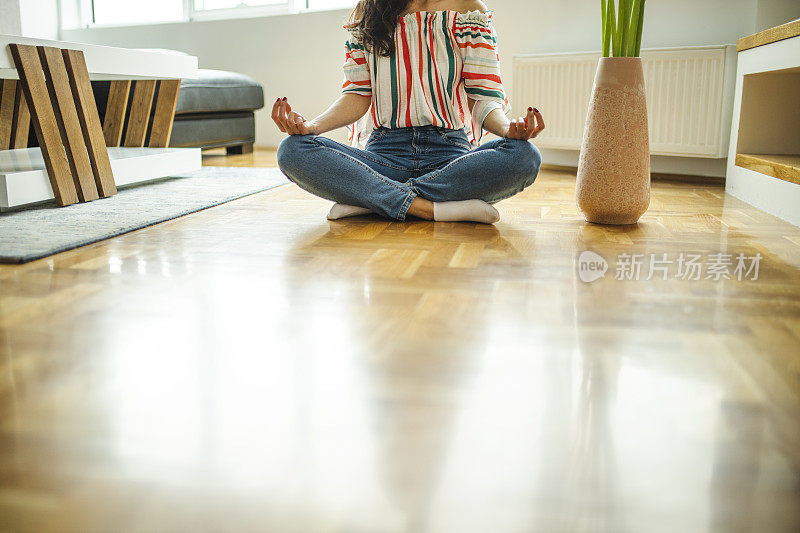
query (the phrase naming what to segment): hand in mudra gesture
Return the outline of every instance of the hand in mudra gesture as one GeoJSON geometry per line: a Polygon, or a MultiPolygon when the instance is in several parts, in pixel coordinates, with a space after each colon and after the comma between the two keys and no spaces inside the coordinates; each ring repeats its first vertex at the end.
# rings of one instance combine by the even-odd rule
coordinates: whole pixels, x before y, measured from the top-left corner
{"type": "Polygon", "coordinates": [[[545,127],[544,121],[542,116],[538,109],[529,106],[526,117],[521,117],[511,120],[508,131],[505,137],[513,139],[526,140],[536,137],[545,127]]]}
{"type": "Polygon", "coordinates": [[[293,111],[286,98],[277,99],[273,106],[271,117],[281,131],[293,135],[316,134],[316,124],[306,119],[301,115],[293,111]]]}

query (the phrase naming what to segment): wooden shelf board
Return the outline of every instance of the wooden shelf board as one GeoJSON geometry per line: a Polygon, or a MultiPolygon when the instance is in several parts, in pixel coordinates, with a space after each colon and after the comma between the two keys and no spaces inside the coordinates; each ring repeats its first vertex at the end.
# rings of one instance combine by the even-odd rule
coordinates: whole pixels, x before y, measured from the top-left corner
{"type": "MultiPolygon", "coordinates": [[[[201,152],[199,148],[132,148],[110,147],[108,153],[115,183],[119,186],[137,183],[199,169],[201,165],[201,152]]],[[[0,211],[9,208],[47,200],[54,197],[40,148],[26,148],[0,151],[0,211]]]]}
{"type": "Polygon", "coordinates": [[[800,184],[800,154],[786,155],[760,154],[737,154],[735,161],[736,166],[745,168],[789,182],[800,184]]]}
{"type": "Polygon", "coordinates": [[[738,39],[737,44],[737,52],[768,44],[800,35],[800,19],[772,28],[760,32],[755,34],[738,39]]]}

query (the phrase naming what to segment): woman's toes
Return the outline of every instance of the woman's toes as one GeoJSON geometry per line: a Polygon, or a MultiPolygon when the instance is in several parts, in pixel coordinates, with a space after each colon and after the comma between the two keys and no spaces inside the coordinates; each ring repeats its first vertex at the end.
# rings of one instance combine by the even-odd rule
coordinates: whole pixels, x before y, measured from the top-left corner
{"type": "Polygon", "coordinates": [[[362,215],[368,214],[372,212],[370,209],[356,206],[353,206],[345,204],[335,203],[330,210],[327,216],[327,220],[335,220],[347,217],[362,215]]]}

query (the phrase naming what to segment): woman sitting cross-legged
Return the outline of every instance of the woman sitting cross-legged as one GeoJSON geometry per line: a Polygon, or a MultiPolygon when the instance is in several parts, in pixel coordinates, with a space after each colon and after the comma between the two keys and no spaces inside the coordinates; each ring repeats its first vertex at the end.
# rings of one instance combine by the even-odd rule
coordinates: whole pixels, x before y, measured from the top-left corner
{"type": "Polygon", "coordinates": [[[510,121],[505,114],[508,106],[500,75],[496,33],[491,23],[491,13],[480,0],[360,0],[346,28],[351,32],[346,44],[343,94],[322,114],[311,121],[294,111],[285,97],[274,102],[272,117],[282,132],[290,134],[278,147],[278,163],[282,171],[301,188],[335,203],[328,216],[329,220],[371,212],[402,221],[409,214],[426,220],[495,223],[500,215],[491,204],[514,195],[533,183],[542,161],[539,151],[529,140],[545,128],[538,109],[528,108],[527,115],[510,121]],[[364,151],[333,141],[320,134],[352,124],[354,144],[371,131],[364,151]],[[502,138],[478,145],[484,130],[502,138]]]}

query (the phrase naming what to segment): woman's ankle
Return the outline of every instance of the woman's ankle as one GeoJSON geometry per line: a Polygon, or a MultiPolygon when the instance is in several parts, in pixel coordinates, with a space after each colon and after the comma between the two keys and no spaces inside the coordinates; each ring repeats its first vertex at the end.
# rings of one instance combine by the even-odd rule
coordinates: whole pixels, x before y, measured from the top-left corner
{"type": "Polygon", "coordinates": [[[427,220],[434,220],[434,206],[432,202],[423,198],[416,197],[412,202],[407,211],[407,215],[410,215],[427,220]]]}

